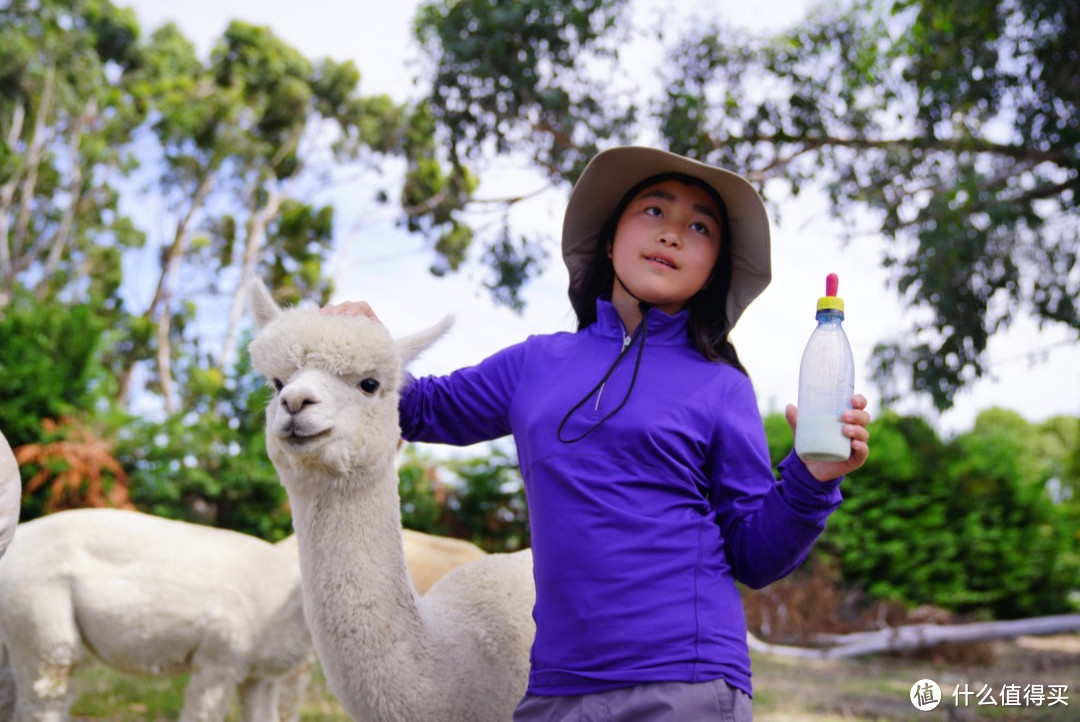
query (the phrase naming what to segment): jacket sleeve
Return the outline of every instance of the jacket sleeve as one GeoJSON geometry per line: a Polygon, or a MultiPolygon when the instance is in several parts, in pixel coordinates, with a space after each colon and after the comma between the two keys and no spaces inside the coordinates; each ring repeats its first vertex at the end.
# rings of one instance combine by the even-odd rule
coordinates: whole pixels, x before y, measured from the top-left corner
{"type": "Polygon", "coordinates": [[[496,353],[475,366],[464,368],[445,376],[407,377],[401,393],[399,416],[402,437],[407,440],[449,444],[462,446],[498,438],[510,434],[509,409],[517,385],[524,356],[524,344],[518,344],[496,353]]]}
{"type": "Polygon", "coordinates": [[[732,387],[724,398],[722,411],[718,412],[713,447],[719,450],[710,471],[711,498],[724,539],[725,552],[736,579],[752,588],[760,588],[787,575],[800,565],[825,527],[826,519],[841,503],[840,478],[826,482],[816,481],[793,450],[779,466],[779,482],[772,471],[764,429],[752,387],[748,379],[732,387]]]}

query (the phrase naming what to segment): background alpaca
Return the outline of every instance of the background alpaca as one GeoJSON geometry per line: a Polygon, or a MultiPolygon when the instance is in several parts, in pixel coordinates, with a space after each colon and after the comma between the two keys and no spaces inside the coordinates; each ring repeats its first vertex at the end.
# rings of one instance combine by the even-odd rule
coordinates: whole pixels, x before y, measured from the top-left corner
{"type": "Polygon", "coordinates": [[[267,448],[290,498],[301,560],[304,603],[315,646],[331,689],[351,716],[365,720],[454,721],[508,720],[525,689],[533,627],[531,610],[534,599],[530,552],[488,555],[450,571],[421,598],[408,577],[402,540],[400,503],[394,459],[398,437],[397,409],[404,364],[444,332],[449,323],[395,342],[382,325],[364,317],[321,315],[317,309],[280,310],[260,281],[251,284],[251,306],[260,330],[250,347],[253,364],[277,390],[267,409],[267,448]]]}
{"type": "MultiPolygon", "coordinates": [[[[49,661],[39,656],[46,639],[55,634],[55,628],[71,633],[70,619],[87,620],[97,613],[79,608],[88,599],[116,606],[126,624],[139,629],[133,640],[151,645],[146,654],[161,650],[168,640],[157,638],[163,634],[182,644],[182,650],[165,650],[159,662],[148,662],[137,672],[167,674],[183,671],[166,666],[169,660],[188,654],[192,637],[176,633],[175,625],[187,623],[167,604],[151,603],[133,611],[122,590],[128,583],[141,585],[144,598],[155,600],[183,582],[180,570],[171,567],[161,572],[172,576],[170,589],[155,588],[162,576],[141,574],[142,565],[152,561],[134,559],[144,552],[154,559],[162,553],[157,542],[177,538],[164,532],[175,525],[196,526],[195,534],[207,527],[165,521],[131,512],[89,510],[77,512],[64,512],[24,525],[28,530],[0,568],[0,721],[14,718],[15,681],[11,655],[4,649],[2,630],[5,624],[21,630],[20,637],[34,640],[28,649],[14,650],[19,658],[40,671],[49,667],[49,661]],[[98,551],[82,550],[90,556],[129,541],[133,544],[123,552],[129,562],[117,564],[102,577],[90,577],[97,566],[72,571],[79,555],[74,547],[88,538],[98,551]],[[34,616],[28,629],[18,617],[21,610],[40,606],[60,613],[55,621],[34,616]],[[155,541],[146,547],[145,532],[154,532],[155,541]],[[67,585],[57,575],[71,575],[67,585]],[[163,616],[153,619],[159,609],[163,616]],[[66,605],[64,595],[71,595],[66,605]]],[[[419,592],[426,591],[440,576],[467,561],[485,555],[481,549],[465,541],[438,537],[403,529],[407,561],[419,592]]],[[[307,658],[276,680],[279,720],[295,720],[315,657],[308,642],[307,658]]],[[[259,713],[273,714],[267,685],[252,681],[241,703],[248,708],[246,719],[256,719],[259,713]]],[[[222,604],[222,590],[200,596],[200,605],[188,611],[188,616],[199,616],[196,625],[211,621],[201,616],[216,597],[222,604]]],[[[62,719],[68,707],[65,689],[56,689],[63,702],[48,706],[39,713],[46,719],[62,719]]],[[[292,601],[299,592],[299,575],[288,576],[284,588],[271,596],[292,601]]],[[[275,545],[298,565],[298,552],[294,535],[275,545]]],[[[73,641],[69,634],[62,643],[64,658],[78,660],[80,638],[73,641]]],[[[304,622],[294,607],[282,620],[291,628],[304,622]]],[[[268,635],[295,634],[295,630],[263,629],[268,635]]],[[[202,585],[230,586],[221,579],[205,579],[202,585]]],[[[19,713],[24,718],[32,714],[28,709],[19,713]]],[[[211,575],[220,565],[204,570],[211,575]]],[[[265,545],[255,544],[261,556],[265,545]]],[[[95,565],[109,564],[109,560],[98,560],[95,565]]],[[[207,719],[216,719],[216,708],[207,719]]],[[[121,670],[125,667],[103,660],[121,670]]],[[[60,676],[72,673],[69,667],[60,676]]]]}
{"type": "MultiPolygon", "coordinates": [[[[158,676],[190,672],[181,720],[185,722],[223,720],[234,690],[238,688],[245,721],[264,722],[281,718],[277,700],[280,686],[301,684],[314,649],[303,616],[298,564],[288,552],[245,534],[127,511],[107,509],[81,509],[54,514],[22,524],[0,566],[0,720],[66,720],[70,703],[69,682],[84,645],[109,666],[127,673],[158,676]]],[[[295,709],[286,710],[284,719],[295,719],[295,709]]]]}
{"type": "Polygon", "coordinates": [[[440,579],[452,569],[487,555],[481,548],[469,542],[459,539],[432,535],[408,529],[402,529],[402,538],[406,562],[409,573],[417,592],[424,594],[440,579]]]}
{"type": "Polygon", "coordinates": [[[2,558],[15,532],[19,517],[21,497],[21,481],[17,463],[10,447],[4,435],[0,432],[0,558],[2,558]]]}
{"type": "MultiPolygon", "coordinates": [[[[438,580],[457,567],[486,555],[485,551],[476,545],[461,539],[438,536],[403,528],[401,532],[405,558],[410,577],[418,594],[425,594],[438,580]]],[[[287,550],[295,559],[299,560],[299,551],[295,535],[291,535],[277,544],[281,548],[287,550]]]]}

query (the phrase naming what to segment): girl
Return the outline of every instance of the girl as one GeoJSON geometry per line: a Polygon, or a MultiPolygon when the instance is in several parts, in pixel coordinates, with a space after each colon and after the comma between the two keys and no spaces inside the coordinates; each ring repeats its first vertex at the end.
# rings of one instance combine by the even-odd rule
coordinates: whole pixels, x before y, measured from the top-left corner
{"type": "MultiPolygon", "coordinates": [[[[400,417],[404,439],[464,445],[513,434],[529,506],[537,599],[529,687],[514,720],[751,719],[751,672],[744,617],[736,581],[757,589],[786,575],[800,564],[840,501],[840,477],[862,466],[868,454],[866,399],[857,394],[842,416],[852,452],[846,462],[803,462],[791,452],[774,477],[754,390],[727,336],[740,314],[770,281],[769,225],[763,202],[747,181],[734,173],[660,150],[624,146],[602,152],[590,162],[572,191],[564,218],[563,255],[570,273],[569,296],[579,321],[578,332],[535,336],[449,376],[412,379],[401,394],[400,417]]],[[[324,312],[374,314],[365,303],[345,303],[324,312]]],[[[794,429],[797,409],[789,405],[785,414],[794,429]]]]}

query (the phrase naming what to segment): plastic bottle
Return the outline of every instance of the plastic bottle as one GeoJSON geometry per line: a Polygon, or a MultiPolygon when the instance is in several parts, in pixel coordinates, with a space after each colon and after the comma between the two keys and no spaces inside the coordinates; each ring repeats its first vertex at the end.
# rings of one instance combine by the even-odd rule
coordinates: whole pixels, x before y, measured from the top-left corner
{"type": "Polygon", "coordinates": [[[828,274],[826,281],[826,295],[818,300],[816,316],[818,325],[812,333],[803,352],[799,374],[798,413],[795,437],[795,451],[802,460],[841,461],[848,459],[851,452],[851,440],[843,434],[840,416],[842,411],[851,407],[854,384],[854,364],[851,348],[841,323],[844,318],[844,302],[837,296],[838,280],[837,274],[828,274]]]}

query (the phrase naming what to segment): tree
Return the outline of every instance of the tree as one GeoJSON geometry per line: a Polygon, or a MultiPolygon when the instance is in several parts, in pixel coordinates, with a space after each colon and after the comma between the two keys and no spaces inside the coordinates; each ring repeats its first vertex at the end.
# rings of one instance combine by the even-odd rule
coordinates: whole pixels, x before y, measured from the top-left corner
{"type": "Polygon", "coordinates": [[[794,192],[824,179],[834,215],[848,217],[860,208],[871,211],[879,232],[891,242],[884,261],[906,303],[926,312],[906,340],[885,343],[876,350],[878,380],[893,399],[900,391],[888,381],[899,371],[909,371],[914,390],[929,393],[938,408],[948,408],[958,387],[982,375],[987,339],[1021,313],[1029,313],[1042,323],[1058,322],[1080,330],[1080,315],[1075,304],[1080,280],[1075,274],[1078,232],[1074,217],[1080,183],[1080,90],[1073,70],[1080,56],[1080,11],[1068,0],[1002,0],[973,7],[957,0],[860,0],[844,10],[823,9],[789,33],[763,41],[742,41],[732,33],[711,27],[687,39],[698,51],[671,59],[675,68],[662,114],[665,134],[674,148],[786,182],[794,192]]]}
{"type": "Polygon", "coordinates": [[[555,180],[578,175],[602,139],[622,133],[633,118],[633,105],[607,88],[602,78],[581,74],[580,66],[591,61],[606,69],[616,58],[621,34],[607,35],[619,27],[619,14],[627,5],[626,0],[536,0],[501,4],[478,0],[428,2],[420,7],[415,24],[417,35],[433,61],[431,98],[433,113],[450,140],[451,153],[473,154],[488,147],[499,153],[530,148],[534,162],[555,180]]]}
{"type": "Polygon", "coordinates": [[[118,195],[112,183],[132,169],[130,142],[132,130],[145,119],[146,104],[132,83],[138,67],[138,27],[133,12],[96,0],[26,2],[15,0],[0,5],[0,307],[10,301],[21,287],[43,301],[53,301],[65,293],[76,300],[99,299],[105,312],[115,315],[119,309],[120,257],[124,250],[142,244],[143,237],[118,209],[118,195]]]}
{"type": "MultiPolygon", "coordinates": [[[[144,38],[133,13],[101,0],[14,2],[0,3],[0,331],[1,398],[0,420],[11,443],[28,445],[55,488],[79,488],[101,469],[89,462],[118,458],[139,508],[277,537],[289,524],[284,498],[257,431],[243,421],[260,417],[242,364],[235,364],[245,280],[258,273],[280,291],[282,301],[328,297],[331,287],[323,268],[334,239],[334,209],[315,200],[347,170],[356,173],[391,155],[421,157],[426,150],[407,130],[422,114],[359,91],[360,73],[350,62],[308,59],[264,28],[231,22],[207,61],[197,57],[193,44],[170,24],[144,38]],[[146,278],[124,273],[131,252],[148,240],[159,267],[146,278]],[[135,419],[125,413],[127,400],[152,401],[156,391],[165,413],[135,419]],[[59,462],[76,460],[81,433],[91,461],[59,468],[59,462]],[[161,198],[166,218],[148,220],[141,211],[161,198]],[[150,281],[151,298],[131,292],[137,281],[150,281]],[[42,423],[51,419],[57,434],[44,434],[42,423]]],[[[407,216],[419,224],[458,201],[429,198],[420,186],[407,216]]]]}
{"type": "Polygon", "coordinates": [[[340,63],[327,59],[313,63],[266,28],[235,21],[229,25],[206,65],[197,58],[190,42],[171,24],[156,30],[146,48],[145,79],[150,86],[154,109],[152,129],[164,153],[159,188],[175,220],[171,236],[163,242],[161,270],[153,298],[141,316],[155,329],[153,349],[157,379],[168,413],[181,409],[174,377],[176,327],[194,313],[179,300],[202,292],[205,314],[205,290],[231,298],[219,351],[197,361],[225,369],[231,364],[243,309],[245,281],[259,272],[291,298],[318,296],[325,301],[331,291],[321,264],[331,248],[333,208],[313,206],[303,198],[302,183],[319,186],[335,166],[355,162],[366,152],[379,154],[400,150],[404,112],[383,96],[365,98],[359,94],[360,73],[350,62],[340,63]],[[197,275],[198,283],[180,287],[182,265],[196,261],[214,273],[197,275]]]}
{"type": "Polygon", "coordinates": [[[949,408],[956,390],[982,375],[987,339],[1022,314],[1080,331],[1077,203],[1080,174],[1080,91],[1075,70],[1080,60],[1080,10],[1073,0],[999,0],[974,6],[960,0],[849,0],[842,6],[824,7],[790,30],[764,39],[704,20],[667,43],[671,53],[659,71],[665,94],[652,100],[653,117],[639,121],[636,102],[610,97],[596,82],[614,77],[588,51],[614,53],[612,39],[627,31],[629,7],[626,3],[564,0],[522,4],[519,16],[503,5],[463,0],[428,4],[417,19],[418,31],[435,63],[431,103],[454,148],[530,148],[537,166],[559,181],[571,181],[594,149],[657,128],[671,150],[741,171],[771,193],[785,185],[793,194],[812,187],[824,190],[838,218],[864,213],[890,244],[883,260],[903,301],[922,312],[910,333],[876,350],[876,377],[887,401],[902,393],[905,375],[914,391],[928,393],[939,409],[949,408]],[[487,43],[496,31],[506,31],[507,47],[487,43]]]}
{"type": "MultiPolygon", "coordinates": [[[[625,39],[619,14],[629,5],[625,0],[532,0],[510,3],[494,3],[483,0],[434,1],[421,4],[415,20],[415,34],[430,59],[431,90],[426,104],[433,121],[430,138],[438,138],[446,149],[452,179],[468,161],[480,163],[491,154],[511,153],[527,157],[554,183],[575,179],[601,144],[630,140],[638,112],[631,93],[609,84],[617,64],[619,44],[625,39]],[[593,68],[595,75],[582,72],[585,67],[593,68]]],[[[520,289],[542,268],[548,255],[541,245],[515,235],[504,215],[497,227],[481,239],[483,263],[492,272],[487,287],[497,302],[521,310],[520,289]]],[[[437,246],[444,262],[435,270],[457,270],[475,238],[459,223],[444,238],[454,255],[437,246]]],[[[486,204],[507,208],[527,197],[493,198],[486,204]]],[[[479,205],[469,195],[459,205],[479,205]]]]}
{"type": "MultiPolygon", "coordinates": [[[[24,287],[41,299],[94,303],[113,332],[105,360],[119,381],[115,391],[122,406],[148,390],[159,395],[166,413],[180,413],[189,370],[208,363],[222,370],[231,366],[242,317],[244,280],[257,273],[272,281],[284,300],[329,296],[330,286],[323,262],[332,252],[334,209],[313,200],[346,172],[367,169],[391,155],[404,155],[411,111],[384,97],[360,93],[360,73],[351,62],[307,58],[264,27],[231,22],[206,61],[198,57],[191,42],[171,23],[144,37],[133,12],[103,0],[29,2],[17,0],[0,7],[0,307],[24,287]],[[147,242],[159,255],[159,268],[148,298],[143,300],[123,273],[125,258],[147,242]],[[146,219],[145,209],[157,207],[159,198],[166,210],[162,219],[146,219]],[[141,206],[137,221],[125,211],[141,206]],[[146,385],[133,390],[133,378],[146,385]]],[[[414,188],[409,216],[419,228],[434,211],[459,200],[433,202],[426,187],[414,188]]],[[[372,187],[372,197],[388,197],[384,189],[372,187]]],[[[422,154],[414,141],[409,147],[415,158],[422,154]]]]}

